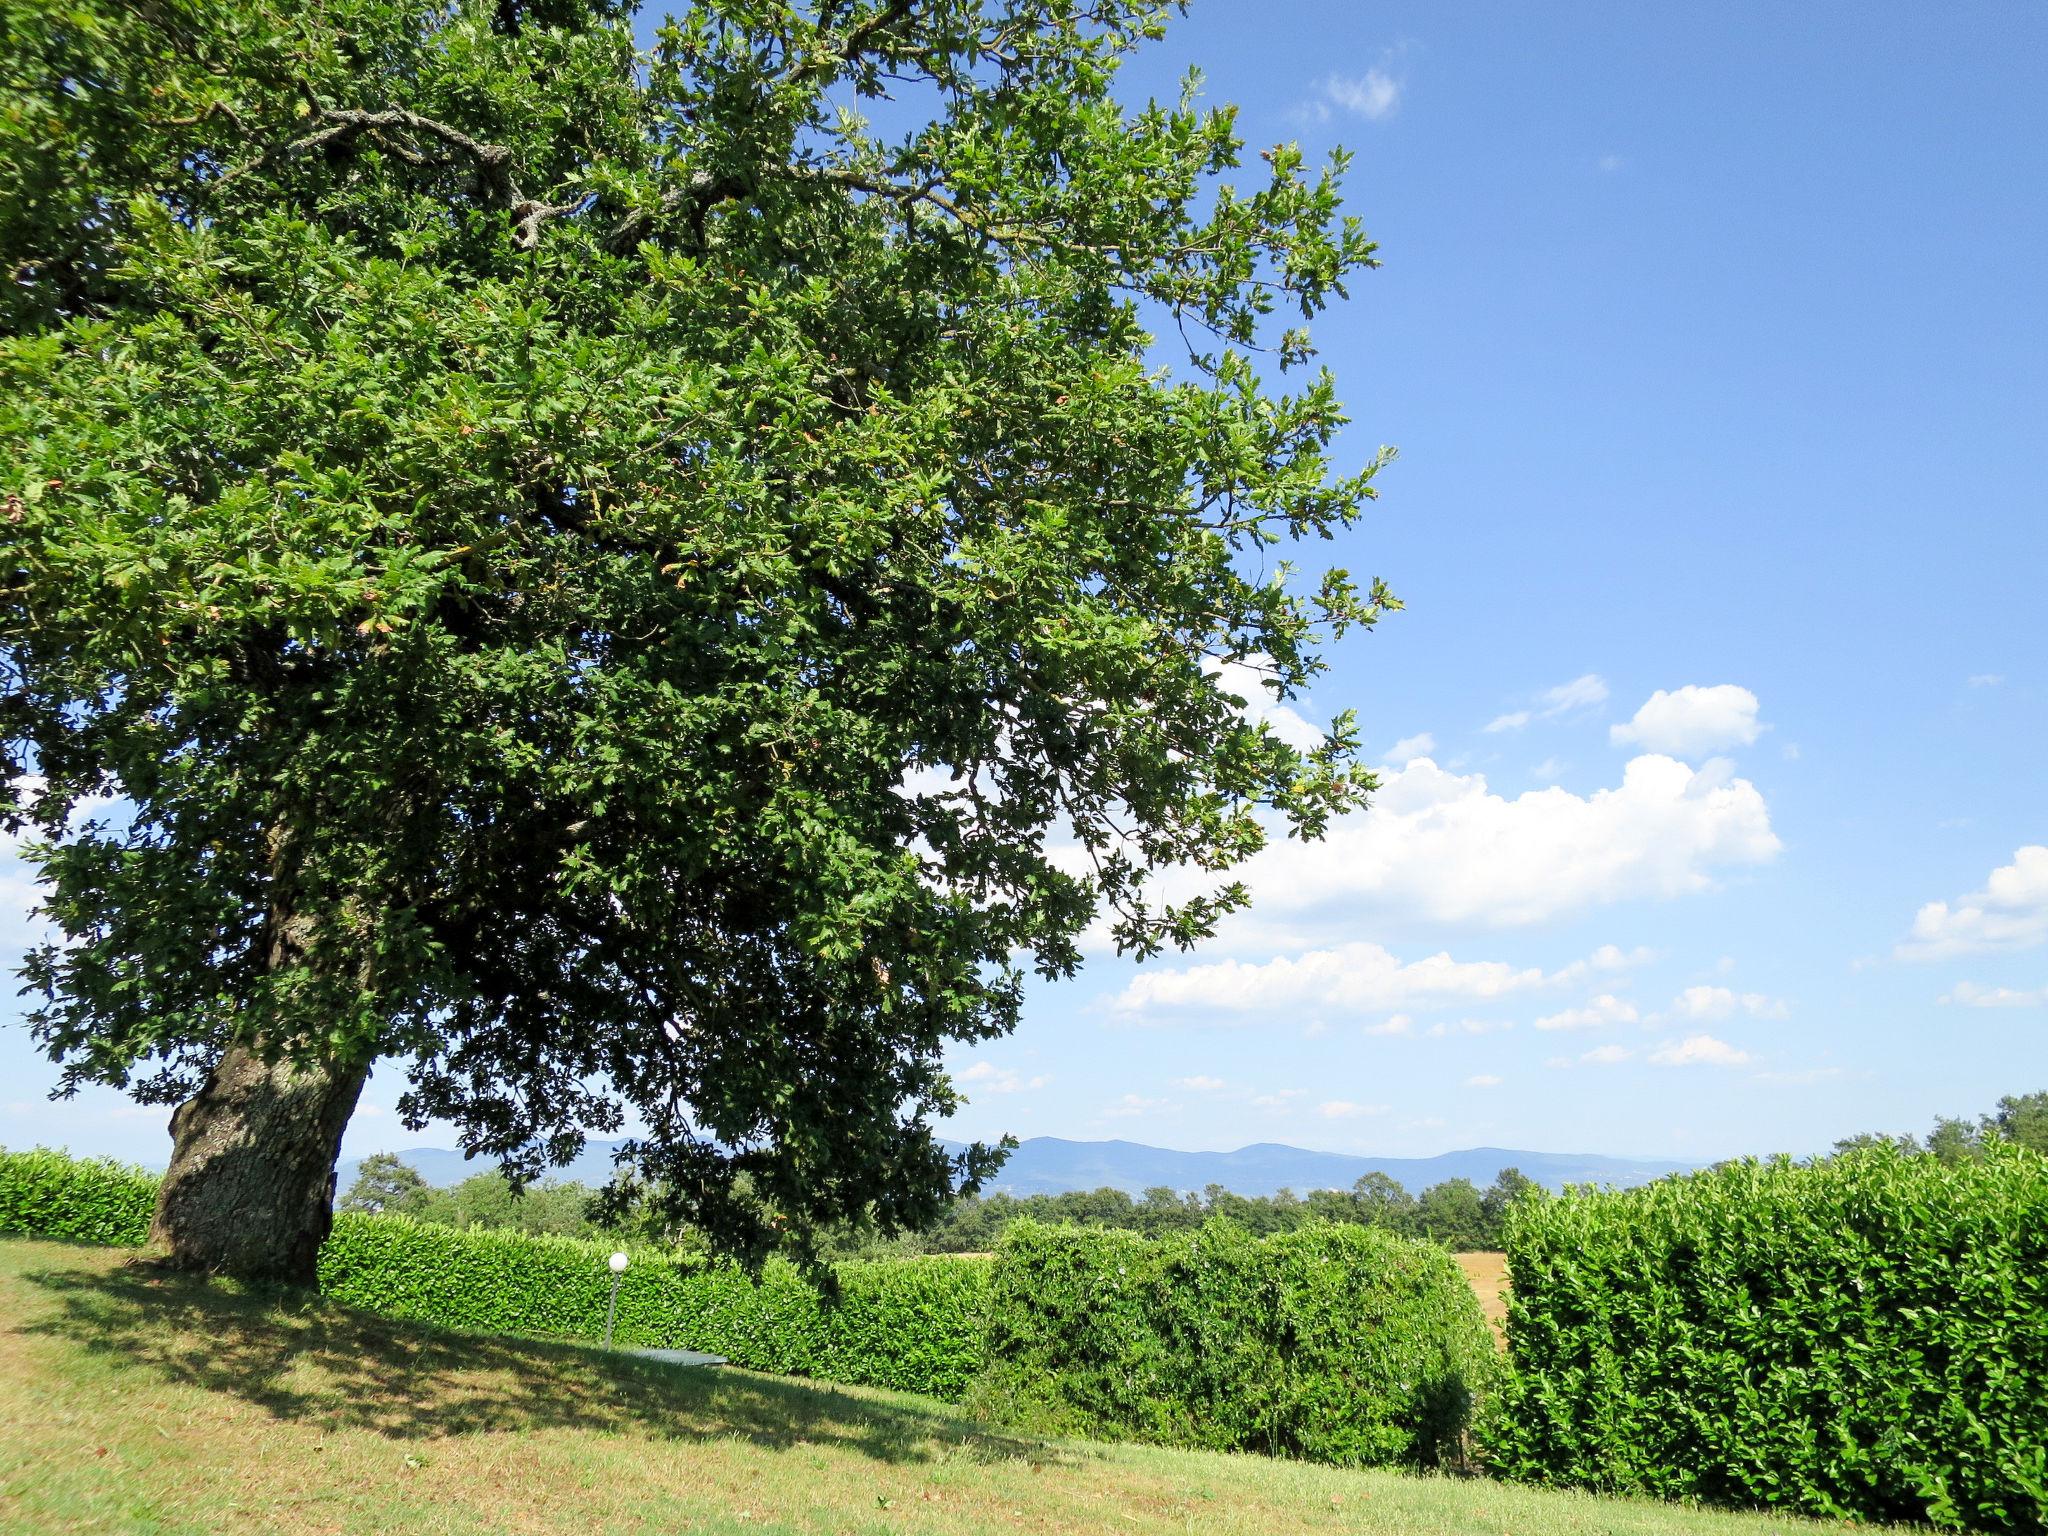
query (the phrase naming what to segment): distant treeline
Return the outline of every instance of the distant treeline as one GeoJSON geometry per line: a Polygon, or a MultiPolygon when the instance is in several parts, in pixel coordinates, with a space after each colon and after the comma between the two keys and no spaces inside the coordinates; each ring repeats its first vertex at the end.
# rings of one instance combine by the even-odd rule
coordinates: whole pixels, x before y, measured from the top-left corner
{"type": "MultiPolygon", "coordinates": [[[[1508,1167],[1483,1191],[1463,1177],[1443,1181],[1415,1195],[1385,1173],[1368,1173],[1349,1188],[1246,1197],[1213,1183],[1199,1193],[1157,1186],[1136,1197],[1114,1188],[1019,1197],[1002,1194],[959,1199],[929,1231],[887,1239],[850,1229],[824,1235],[820,1255],[829,1259],[990,1251],[1010,1223],[1020,1218],[1158,1235],[1195,1229],[1214,1216],[1228,1216],[1260,1236],[1292,1231],[1314,1220],[1354,1224],[1436,1241],[1458,1251],[1498,1249],[1506,1208],[1534,1182],[1508,1167]]],[[[477,1174],[448,1189],[436,1189],[394,1154],[378,1154],[364,1160],[359,1177],[338,1203],[342,1210],[394,1212],[461,1229],[481,1228],[573,1237],[647,1241],[688,1249],[702,1246],[696,1233],[633,1223],[607,1227],[591,1219],[594,1190],[573,1181],[543,1180],[518,1193],[496,1172],[477,1174]]],[[[1837,1143],[1838,1152],[1880,1141],[1948,1163],[1980,1157],[1988,1139],[2005,1140],[2048,1153],[2048,1091],[2002,1098],[1994,1112],[1974,1120],[1939,1118],[1924,1141],[1909,1134],[1866,1134],[1837,1143]]]]}
{"type": "MultiPolygon", "coordinates": [[[[826,1235],[824,1255],[834,1258],[992,1251],[1010,1223],[1020,1218],[1158,1235],[1193,1230],[1214,1216],[1228,1216],[1260,1236],[1295,1230],[1312,1221],[1333,1221],[1434,1240],[1461,1252],[1495,1247],[1506,1208],[1532,1182],[1510,1167],[1483,1191],[1464,1177],[1447,1180],[1414,1195],[1386,1173],[1369,1173],[1349,1189],[1246,1197],[1213,1183],[1199,1193],[1158,1186],[1137,1197],[1115,1188],[1018,1197],[1002,1194],[958,1199],[934,1229],[883,1240],[851,1230],[826,1235]]],[[[576,1181],[542,1180],[517,1193],[499,1172],[479,1173],[447,1189],[435,1189],[395,1154],[366,1157],[355,1182],[338,1201],[340,1210],[398,1213],[460,1229],[484,1228],[585,1238],[620,1237],[692,1246],[692,1234],[600,1225],[590,1216],[595,1192],[576,1181]]]]}

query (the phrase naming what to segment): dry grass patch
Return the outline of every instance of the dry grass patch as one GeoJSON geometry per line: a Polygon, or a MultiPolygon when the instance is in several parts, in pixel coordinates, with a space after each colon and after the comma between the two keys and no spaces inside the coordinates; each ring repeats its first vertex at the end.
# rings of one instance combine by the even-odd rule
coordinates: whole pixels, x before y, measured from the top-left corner
{"type": "Polygon", "coordinates": [[[1503,1331],[1510,1288],[1504,1253],[1495,1252],[1469,1252],[1455,1255],[1457,1262],[1480,1301],[1485,1317],[1498,1333],[1503,1331]]]}
{"type": "Polygon", "coordinates": [[[989,1430],[929,1400],[720,1371],[673,1369],[566,1344],[458,1335],[369,1317],[306,1296],[263,1294],[149,1270],[116,1251],[0,1240],[0,1527],[10,1532],[606,1533],[1215,1532],[1467,1533],[1471,1536],[1762,1536],[1797,1523],[1484,1484],[1344,1471],[1265,1459],[1027,1439],[989,1430]]]}

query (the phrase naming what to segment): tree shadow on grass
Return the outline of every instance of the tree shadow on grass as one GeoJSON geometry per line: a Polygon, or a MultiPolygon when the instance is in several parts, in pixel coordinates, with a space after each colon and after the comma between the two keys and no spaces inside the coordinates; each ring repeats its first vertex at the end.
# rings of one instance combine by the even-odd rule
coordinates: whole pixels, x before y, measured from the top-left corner
{"type": "Polygon", "coordinates": [[[362,1429],[401,1440],[567,1428],[683,1442],[740,1438],[769,1448],[840,1447],[891,1464],[946,1459],[1071,1461],[1070,1448],[1000,1434],[939,1409],[717,1368],[677,1367],[568,1343],[466,1334],[354,1311],[308,1293],[251,1290],[134,1261],[113,1269],[45,1269],[21,1277],[53,1305],[15,1331],[62,1340],[93,1357],[173,1383],[235,1396],[278,1419],[325,1429],[362,1429]]]}

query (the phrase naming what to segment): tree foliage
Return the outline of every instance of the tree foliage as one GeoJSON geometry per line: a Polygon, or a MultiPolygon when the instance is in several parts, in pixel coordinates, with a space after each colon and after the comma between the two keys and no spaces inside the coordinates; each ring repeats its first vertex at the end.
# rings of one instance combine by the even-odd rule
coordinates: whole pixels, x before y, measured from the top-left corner
{"type": "Polygon", "coordinates": [[[1280,145],[1243,170],[1232,109],[1117,101],[1115,70],[1169,9],[1146,0],[700,0],[638,51],[627,7],[605,0],[342,0],[296,8],[239,0],[0,0],[9,66],[0,132],[0,554],[0,714],[6,831],[31,832],[57,942],[31,959],[35,1033],[67,1074],[164,1102],[192,1095],[230,1046],[339,1070],[404,1059],[407,1121],[454,1120],[466,1146],[525,1178],[637,1119],[629,1160],[672,1207],[746,1250],[779,1240],[767,1217],[914,1226],[995,1166],[990,1147],[948,1156],[931,1129],[955,1104],[941,1051],[1013,1028],[1025,974],[1068,975],[1098,914],[1133,954],[1196,941],[1246,894],[1223,873],[1277,830],[1311,837],[1370,790],[1348,719],[1307,753],[1282,743],[1222,681],[1236,663],[1284,699],[1318,672],[1323,641],[1389,607],[1383,587],[1269,566],[1274,545],[1329,536],[1358,517],[1381,457],[1339,474],[1334,384],[1312,361],[1305,323],[1374,259],[1336,179],[1280,145]],[[1215,873],[1209,895],[1162,904],[1146,877],[1177,864],[1215,873]]]}
{"type": "Polygon", "coordinates": [[[435,1193],[422,1175],[394,1153],[375,1153],[364,1158],[359,1166],[357,1177],[337,1203],[337,1210],[376,1214],[420,1215],[435,1193]]]}

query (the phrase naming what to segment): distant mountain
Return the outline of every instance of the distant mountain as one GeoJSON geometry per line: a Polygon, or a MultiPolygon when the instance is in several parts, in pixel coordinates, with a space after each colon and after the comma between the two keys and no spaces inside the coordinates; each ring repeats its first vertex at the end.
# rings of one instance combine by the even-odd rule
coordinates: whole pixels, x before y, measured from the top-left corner
{"type": "Polygon", "coordinates": [[[1137,1194],[1152,1186],[1198,1191],[1213,1183],[1244,1196],[1269,1195],[1284,1187],[1300,1193],[1319,1188],[1347,1188],[1367,1172],[1384,1172],[1413,1192],[1459,1176],[1485,1187],[1507,1166],[1552,1189],[1574,1182],[1632,1186],[1694,1166],[1675,1162],[1619,1158],[1587,1153],[1557,1153],[1478,1147],[1425,1158],[1374,1157],[1310,1151],[1280,1144],[1256,1144],[1230,1152],[1182,1152],[1123,1141],[1082,1142],[1042,1137],[1023,1141],[991,1182],[990,1191],[1021,1195],[1111,1187],[1137,1194]]]}
{"type": "MultiPolygon", "coordinates": [[[[1632,1186],[1695,1166],[1678,1162],[1492,1148],[1473,1148],[1426,1158],[1387,1158],[1310,1151],[1280,1144],[1257,1144],[1229,1152],[1185,1152],[1122,1141],[1087,1142],[1039,1136],[1022,1141],[989,1186],[989,1191],[1021,1196],[1114,1187],[1135,1195],[1156,1185],[1196,1192],[1213,1183],[1244,1196],[1269,1195],[1286,1186],[1299,1193],[1320,1188],[1347,1188],[1367,1172],[1384,1172],[1413,1192],[1461,1176],[1484,1188],[1507,1166],[1552,1189],[1572,1182],[1632,1186]]],[[[466,1160],[461,1153],[440,1148],[411,1148],[397,1153],[432,1185],[447,1186],[494,1165],[466,1160]]],[[[595,1186],[609,1180],[616,1142],[592,1141],[577,1159],[554,1174],[595,1186]]],[[[339,1189],[346,1190],[356,1176],[359,1160],[339,1166],[339,1189]]]]}

